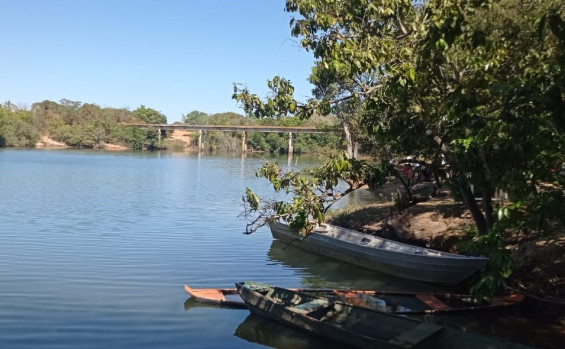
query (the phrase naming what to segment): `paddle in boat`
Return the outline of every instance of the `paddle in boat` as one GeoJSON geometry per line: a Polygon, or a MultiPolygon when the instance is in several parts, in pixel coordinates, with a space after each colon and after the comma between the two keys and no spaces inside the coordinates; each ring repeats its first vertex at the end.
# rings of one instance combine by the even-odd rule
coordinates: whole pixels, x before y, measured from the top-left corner
{"type": "Polygon", "coordinates": [[[412,318],[340,303],[324,297],[315,297],[308,294],[257,282],[249,281],[235,284],[241,297],[246,304],[251,313],[273,321],[317,335],[361,348],[377,347],[382,348],[403,348],[412,347],[435,348],[526,348],[524,346],[481,335],[463,331],[433,323],[428,323],[412,318]]]}
{"type": "MultiPolygon", "coordinates": [[[[408,315],[425,314],[471,312],[502,309],[517,305],[523,300],[524,296],[518,292],[481,301],[470,295],[453,294],[393,292],[384,291],[362,290],[305,289],[290,289],[290,290],[307,294],[313,296],[319,296],[347,304],[395,314],[403,314],[408,315]]],[[[246,307],[236,288],[220,288],[198,289],[185,285],[185,289],[197,302],[240,308],[246,307]]]]}
{"type": "Polygon", "coordinates": [[[268,222],[273,238],[318,254],[337,259],[369,269],[404,278],[433,283],[456,284],[466,279],[476,272],[486,264],[487,258],[483,256],[468,256],[450,253],[414,246],[336,226],[328,224],[322,224],[317,226],[312,233],[305,237],[301,236],[300,233],[291,231],[288,225],[280,222],[268,222]]]}

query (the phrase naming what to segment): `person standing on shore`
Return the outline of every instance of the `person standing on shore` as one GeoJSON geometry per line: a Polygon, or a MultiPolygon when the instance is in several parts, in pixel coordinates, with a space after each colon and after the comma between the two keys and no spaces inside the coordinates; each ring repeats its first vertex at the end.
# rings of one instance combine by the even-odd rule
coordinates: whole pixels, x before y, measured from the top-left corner
{"type": "Polygon", "coordinates": [[[414,175],[414,171],[411,164],[407,163],[404,165],[403,172],[403,177],[406,179],[408,187],[411,188],[412,183],[414,175]]]}

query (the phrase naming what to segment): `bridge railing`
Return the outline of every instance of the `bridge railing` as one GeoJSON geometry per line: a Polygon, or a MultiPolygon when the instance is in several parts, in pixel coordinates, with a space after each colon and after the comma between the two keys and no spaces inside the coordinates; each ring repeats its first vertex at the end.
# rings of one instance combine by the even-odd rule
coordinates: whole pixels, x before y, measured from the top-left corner
{"type": "Polygon", "coordinates": [[[155,128],[163,130],[192,130],[199,131],[197,130],[224,131],[239,131],[260,132],[283,133],[287,132],[298,133],[335,133],[339,132],[338,130],[313,127],[306,127],[298,126],[294,127],[276,126],[266,126],[244,125],[239,126],[223,125],[196,125],[174,124],[121,124],[125,126],[131,126],[139,128],[155,128]]]}

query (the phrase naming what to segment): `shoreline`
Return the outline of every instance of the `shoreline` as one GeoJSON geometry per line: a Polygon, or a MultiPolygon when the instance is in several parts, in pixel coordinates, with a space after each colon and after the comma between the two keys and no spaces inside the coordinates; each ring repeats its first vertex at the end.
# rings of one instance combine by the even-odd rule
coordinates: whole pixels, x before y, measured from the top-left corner
{"type": "MultiPolygon", "coordinates": [[[[421,197],[426,196],[425,200],[400,212],[394,206],[391,195],[399,190],[399,183],[393,183],[373,192],[375,198],[380,198],[374,203],[366,203],[351,209],[342,209],[329,215],[328,222],[336,225],[389,239],[447,252],[458,253],[457,244],[466,239],[466,225],[472,225],[474,221],[464,205],[455,201],[446,187],[439,189],[436,197],[427,196],[430,190],[430,184],[424,183],[416,184],[413,189],[414,195],[421,197]]],[[[508,288],[525,294],[529,300],[524,305],[532,311],[542,311],[544,316],[561,318],[565,316],[565,233],[556,226],[552,235],[546,236],[537,235],[512,237],[509,247],[514,265],[513,273],[506,281],[508,288]]]]}

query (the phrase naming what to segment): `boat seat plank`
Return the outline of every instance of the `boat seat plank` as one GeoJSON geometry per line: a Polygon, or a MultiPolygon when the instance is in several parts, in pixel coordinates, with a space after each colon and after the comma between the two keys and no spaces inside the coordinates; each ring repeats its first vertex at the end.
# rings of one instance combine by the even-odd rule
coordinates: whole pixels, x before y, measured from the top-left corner
{"type": "Polygon", "coordinates": [[[389,343],[403,347],[413,347],[417,345],[426,339],[434,335],[444,328],[438,325],[427,323],[422,323],[412,329],[401,334],[389,340],[389,343]]]}
{"type": "Polygon", "coordinates": [[[415,296],[434,310],[449,310],[451,306],[449,306],[443,302],[433,295],[420,294],[415,296]]]}

